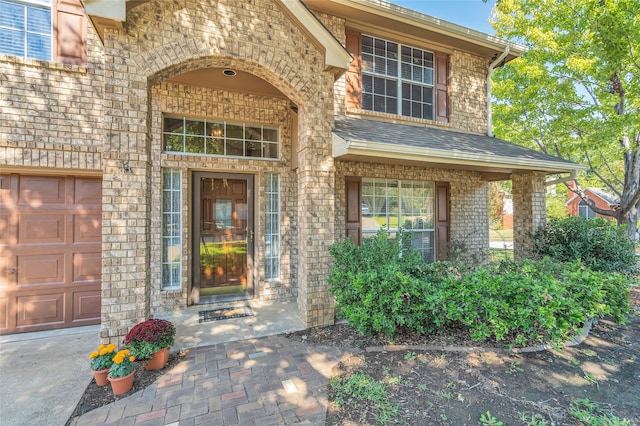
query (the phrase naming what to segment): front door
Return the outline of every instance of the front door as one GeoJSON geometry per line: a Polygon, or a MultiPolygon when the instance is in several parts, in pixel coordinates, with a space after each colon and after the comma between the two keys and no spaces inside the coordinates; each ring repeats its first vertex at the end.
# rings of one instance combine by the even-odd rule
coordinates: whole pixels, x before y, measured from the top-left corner
{"type": "Polygon", "coordinates": [[[252,264],[253,252],[253,176],[249,175],[200,172],[195,172],[193,181],[194,191],[193,251],[194,255],[193,284],[191,294],[191,304],[208,303],[216,301],[249,298],[253,296],[252,264]]]}

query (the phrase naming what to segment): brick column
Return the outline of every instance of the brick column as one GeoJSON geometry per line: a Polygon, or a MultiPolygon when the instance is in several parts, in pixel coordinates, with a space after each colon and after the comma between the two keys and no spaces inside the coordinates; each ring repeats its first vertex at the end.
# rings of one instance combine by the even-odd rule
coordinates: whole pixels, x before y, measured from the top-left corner
{"type": "Polygon", "coordinates": [[[514,228],[514,257],[517,258],[527,257],[532,246],[532,241],[529,234],[534,232],[543,227],[546,221],[546,203],[545,174],[539,173],[529,172],[527,173],[516,173],[512,175],[512,187],[514,214],[513,222],[514,228]]]}
{"type": "Polygon", "coordinates": [[[117,57],[106,39],[105,47],[105,85],[104,104],[105,140],[102,154],[104,169],[103,182],[102,305],[102,328],[98,334],[103,343],[120,343],[130,327],[149,316],[149,285],[150,281],[149,264],[150,189],[151,175],[149,160],[148,126],[149,126],[147,85],[146,76],[136,75],[136,68],[130,58],[122,58],[123,50],[119,49],[117,57]]]}
{"type": "MultiPolygon", "coordinates": [[[[301,114],[299,124],[298,166],[298,233],[299,241],[298,264],[298,306],[301,318],[307,327],[334,324],[334,297],[328,290],[326,280],[332,260],[328,248],[335,240],[335,172],[332,155],[330,151],[331,141],[331,123],[327,121],[327,111],[331,111],[332,104],[327,103],[322,110],[322,103],[318,102],[306,108],[301,114]]],[[[331,103],[331,96],[324,96],[331,103]]]]}

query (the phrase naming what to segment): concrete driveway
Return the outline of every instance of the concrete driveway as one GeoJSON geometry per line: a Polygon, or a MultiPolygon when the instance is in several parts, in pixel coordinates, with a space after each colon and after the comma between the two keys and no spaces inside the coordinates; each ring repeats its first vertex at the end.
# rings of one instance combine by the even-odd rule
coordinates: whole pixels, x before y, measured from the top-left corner
{"type": "Polygon", "coordinates": [[[49,331],[0,336],[0,425],[64,425],[67,421],[92,378],[89,366],[88,354],[99,345],[98,333],[100,325],[49,331]]]}

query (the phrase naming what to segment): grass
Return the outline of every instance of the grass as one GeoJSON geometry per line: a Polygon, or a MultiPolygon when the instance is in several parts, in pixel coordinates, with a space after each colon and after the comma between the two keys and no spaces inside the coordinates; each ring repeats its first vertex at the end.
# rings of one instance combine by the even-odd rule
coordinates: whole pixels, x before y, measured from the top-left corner
{"type": "Polygon", "coordinates": [[[615,416],[608,413],[596,404],[586,398],[579,400],[574,400],[572,404],[569,408],[569,413],[576,419],[588,426],[628,426],[632,424],[628,419],[619,419],[615,416]]]}
{"type": "Polygon", "coordinates": [[[513,229],[506,229],[496,230],[490,229],[490,241],[513,241],[513,229]]]}
{"type": "Polygon", "coordinates": [[[357,373],[344,377],[336,377],[331,380],[330,386],[335,396],[334,399],[337,406],[342,407],[347,405],[357,408],[364,403],[370,406],[372,414],[380,424],[386,424],[398,416],[398,406],[390,401],[385,384],[376,380],[367,374],[357,373]]]}

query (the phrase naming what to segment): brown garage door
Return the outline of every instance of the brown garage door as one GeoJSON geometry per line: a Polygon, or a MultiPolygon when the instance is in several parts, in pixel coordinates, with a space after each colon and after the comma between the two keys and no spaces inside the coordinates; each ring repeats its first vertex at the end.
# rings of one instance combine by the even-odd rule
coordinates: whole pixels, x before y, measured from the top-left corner
{"type": "Polygon", "coordinates": [[[100,323],[101,249],[101,180],[95,177],[73,176],[46,176],[11,174],[0,174],[0,334],[5,334],[95,324],[100,323]]]}

